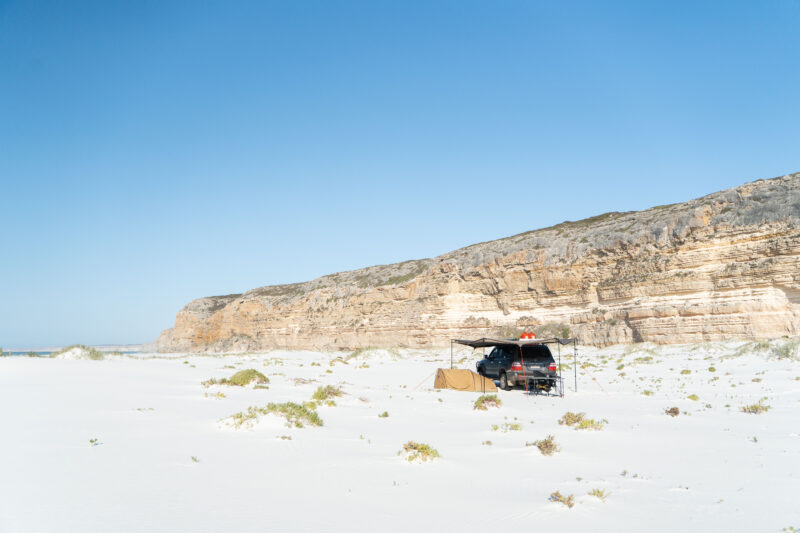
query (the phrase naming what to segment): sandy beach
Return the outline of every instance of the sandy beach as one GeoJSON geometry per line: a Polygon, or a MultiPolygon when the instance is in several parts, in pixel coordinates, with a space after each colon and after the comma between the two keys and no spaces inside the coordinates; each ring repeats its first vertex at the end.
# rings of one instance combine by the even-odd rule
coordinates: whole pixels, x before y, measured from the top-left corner
{"type": "MultiPolygon", "coordinates": [[[[292,352],[221,356],[179,355],[108,356],[100,361],[13,357],[0,358],[0,402],[5,406],[0,451],[0,528],[3,532],[276,531],[381,531],[486,530],[490,528],[591,528],[596,531],[776,531],[800,524],[800,513],[792,502],[800,490],[800,374],[793,359],[774,356],[779,341],[768,347],[739,342],[663,347],[648,345],[581,350],[577,393],[573,392],[572,369],[565,368],[565,397],[530,396],[521,390],[496,392],[503,405],[480,412],[472,406],[480,393],[433,390],[433,371],[449,365],[450,351],[373,350],[355,354],[292,352]],[[316,408],[323,426],[288,427],[284,418],[268,413],[237,429],[229,416],[268,403],[309,401],[319,386],[339,387],[344,395],[316,408]],[[222,379],[250,367],[269,377],[268,388],[200,384],[211,378],[222,379]],[[399,453],[408,440],[431,445],[441,457],[425,462],[410,462],[399,453]],[[582,431],[557,422],[567,411],[585,413],[603,429],[582,431]],[[530,443],[553,435],[561,451],[547,457],[530,443]],[[554,491],[574,496],[573,508],[548,500],[554,491]],[[740,408],[759,403],[770,408],[761,414],[746,414],[740,408]],[[606,500],[587,494],[596,488],[604,492],[606,500]],[[664,414],[670,407],[679,407],[678,417],[664,414]]],[[[459,367],[473,368],[479,354],[464,349],[455,355],[459,367]]]]}

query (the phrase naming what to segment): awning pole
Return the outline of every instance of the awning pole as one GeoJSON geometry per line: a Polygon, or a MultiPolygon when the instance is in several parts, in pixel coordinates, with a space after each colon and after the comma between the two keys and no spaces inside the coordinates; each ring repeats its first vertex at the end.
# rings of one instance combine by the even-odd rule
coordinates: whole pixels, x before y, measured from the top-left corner
{"type": "Polygon", "coordinates": [[[574,356],[574,384],[575,392],[577,392],[577,349],[576,338],[573,338],[574,356]]]}
{"type": "Polygon", "coordinates": [[[453,341],[451,338],[451,365],[450,369],[453,369],[453,341]]]}
{"type": "Polygon", "coordinates": [[[523,372],[523,378],[525,382],[526,395],[529,396],[528,387],[528,383],[526,374],[526,370],[523,353],[522,347],[520,344],[520,355],[522,364],[523,372]]]}
{"type": "Polygon", "coordinates": [[[558,383],[560,395],[562,397],[564,396],[563,385],[562,373],[561,362],[561,357],[560,348],[561,344],[559,341],[558,346],[558,359],[559,357],[558,366],[558,375],[559,385],[558,383]]]}

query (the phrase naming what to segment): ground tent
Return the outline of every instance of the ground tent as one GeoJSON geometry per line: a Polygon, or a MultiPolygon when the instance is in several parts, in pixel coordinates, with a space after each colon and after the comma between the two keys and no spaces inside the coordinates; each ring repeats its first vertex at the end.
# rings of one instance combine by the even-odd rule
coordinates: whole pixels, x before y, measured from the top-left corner
{"type": "Polygon", "coordinates": [[[497,388],[492,380],[466,369],[438,369],[435,380],[434,388],[439,389],[452,389],[462,391],[470,391],[493,392],[497,391],[497,388]]]}

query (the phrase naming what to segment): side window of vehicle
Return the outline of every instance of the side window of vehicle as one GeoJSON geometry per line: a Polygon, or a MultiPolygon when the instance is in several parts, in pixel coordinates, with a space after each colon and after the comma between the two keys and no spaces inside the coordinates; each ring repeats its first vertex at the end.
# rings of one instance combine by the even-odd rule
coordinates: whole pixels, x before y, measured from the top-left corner
{"type": "Polygon", "coordinates": [[[499,349],[495,347],[495,348],[492,349],[488,356],[489,359],[494,359],[499,357],[500,353],[499,349]]]}

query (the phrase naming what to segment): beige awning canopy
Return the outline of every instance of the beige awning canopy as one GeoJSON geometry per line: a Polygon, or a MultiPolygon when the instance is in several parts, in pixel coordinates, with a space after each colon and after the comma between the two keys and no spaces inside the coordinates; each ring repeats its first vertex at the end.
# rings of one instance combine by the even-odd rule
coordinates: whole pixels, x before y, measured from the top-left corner
{"type": "Polygon", "coordinates": [[[453,342],[475,348],[499,346],[512,346],[521,347],[542,344],[553,344],[557,343],[563,345],[572,344],[574,339],[553,337],[554,338],[530,339],[502,339],[484,338],[473,340],[454,339],[453,342]]]}

